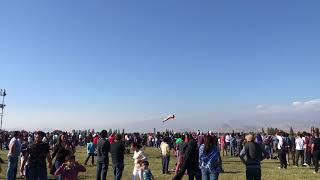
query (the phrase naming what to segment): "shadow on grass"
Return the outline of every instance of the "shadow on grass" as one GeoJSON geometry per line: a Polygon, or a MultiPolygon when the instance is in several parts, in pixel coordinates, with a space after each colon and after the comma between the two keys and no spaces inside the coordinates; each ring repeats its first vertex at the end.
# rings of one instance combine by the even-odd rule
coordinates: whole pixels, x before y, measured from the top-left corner
{"type": "Polygon", "coordinates": [[[226,160],[222,161],[222,163],[239,163],[241,161],[231,160],[226,160]]]}
{"type": "Polygon", "coordinates": [[[262,164],[279,164],[279,162],[275,161],[263,161],[262,164]]]}
{"type": "Polygon", "coordinates": [[[225,171],[221,174],[233,174],[242,173],[242,171],[225,171]]]}

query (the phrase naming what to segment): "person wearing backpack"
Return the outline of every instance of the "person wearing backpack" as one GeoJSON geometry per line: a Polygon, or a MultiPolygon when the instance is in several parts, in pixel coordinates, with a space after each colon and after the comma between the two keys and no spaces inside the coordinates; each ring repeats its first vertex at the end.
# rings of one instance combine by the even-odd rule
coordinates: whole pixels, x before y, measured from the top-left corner
{"type": "Polygon", "coordinates": [[[279,169],[283,169],[283,168],[287,169],[287,160],[286,155],[288,151],[288,145],[286,139],[285,141],[285,137],[281,145],[281,149],[280,147],[278,154],[280,162],[280,166],[279,169]]]}
{"type": "Polygon", "coordinates": [[[287,167],[286,150],[287,145],[286,140],[285,136],[284,138],[285,132],[281,131],[280,131],[276,133],[276,138],[278,141],[277,147],[279,160],[280,160],[280,167],[277,167],[280,169],[285,168],[287,167]]]}
{"type": "Polygon", "coordinates": [[[243,149],[240,154],[240,158],[242,162],[246,165],[246,179],[249,180],[261,180],[261,161],[266,158],[269,157],[269,153],[263,148],[262,144],[257,144],[259,143],[254,142],[254,138],[252,134],[249,134],[245,136],[246,143],[243,149]]]}
{"type": "Polygon", "coordinates": [[[201,170],[202,176],[202,180],[218,180],[219,175],[222,170],[222,163],[218,146],[217,145],[217,139],[215,136],[207,135],[204,140],[204,144],[201,145],[199,149],[199,166],[201,170]]]}

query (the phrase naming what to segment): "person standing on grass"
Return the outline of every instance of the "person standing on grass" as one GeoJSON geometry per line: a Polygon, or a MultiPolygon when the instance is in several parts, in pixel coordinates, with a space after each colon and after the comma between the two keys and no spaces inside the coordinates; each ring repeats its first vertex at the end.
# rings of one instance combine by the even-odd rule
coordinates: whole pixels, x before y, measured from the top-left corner
{"type": "Polygon", "coordinates": [[[286,160],[286,155],[283,148],[285,148],[282,146],[285,146],[284,133],[285,132],[280,131],[276,133],[276,138],[278,141],[277,147],[279,160],[280,162],[280,167],[278,168],[282,168],[284,167],[286,163],[284,162],[288,162],[286,160]]]}
{"type": "Polygon", "coordinates": [[[122,173],[124,169],[124,158],[125,148],[124,144],[122,140],[122,135],[120,134],[116,134],[115,137],[114,141],[111,145],[110,151],[112,159],[112,164],[114,172],[114,180],[120,180],[122,176],[122,173]]]}
{"type": "Polygon", "coordinates": [[[96,179],[99,180],[106,180],[108,168],[109,163],[109,159],[110,145],[109,141],[106,139],[108,134],[106,130],[102,130],[100,134],[101,138],[97,141],[97,172],[96,179]]]}
{"type": "Polygon", "coordinates": [[[175,141],[175,154],[177,158],[178,159],[180,151],[179,147],[182,142],[183,144],[183,141],[180,135],[179,135],[175,141]]]}
{"type": "Polygon", "coordinates": [[[175,174],[177,174],[181,167],[182,163],[184,160],[185,151],[187,142],[184,141],[185,136],[184,135],[182,140],[184,140],[178,144],[179,151],[177,159],[177,162],[175,168],[175,174]]]}
{"type": "Polygon", "coordinates": [[[231,146],[230,145],[231,136],[228,132],[225,136],[226,148],[226,156],[228,152],[229,151],[231,146]]]}
{"type": "Polygon", "coordinates": [[[272,136],[270,135],[268,135],[264,138],[263,142],[265,150],[269,153],[272,158],[272,147],[273,149],[272,144],[272,136]]]}
{"type": "Polygon", "coordinates": [[[307,150],[307,145],[309,141],[308,136],[307,138],[307,134],[304,130],[302,133],[302,138],[304,142],[303,149],[304,153],[303,158],[304,156],[304,162],[303,160],[304,164],[303,162],[302,166],[306,166],[306,162],[307,150]]]}
{"type": "Polygon", "coordinates": [[[234,133],[231,134],[230,143],[230,152],[231,156],[236,156],[236,148],[237,144],[236,140],[235,135],[234,133]]]}
{"type": "Polygon", "coordinates": [[[295,147],[296,153],[295,158],[296,162],[295,160],[295,166],[298,166],[299,156],[301,159],[301,166],[303,166],[304,162],[304,150],[303,148],[304,144],[304,140],[302,138],[302,134],[298,133],[298,134],[295,141],[296,149],[295,147]]]}
{"type": "Polygon", "coordinates": [[[132,180],[137,180],[139,178],[141,180],[143,180],[142,179],[141,162],[147,160],[147,158],[144,153],[141,145],[135,142],[132,145],[133,152],[134,166],[132,180]]]}
{"type": "Polygon", "coordinates": [[[277,168],[281,169],[283,168],[287,169],[287,159],[286,155],[287,149],[287,144],[284,138],[284,133],[285,132],[281,131],[276,134],[276,138],[277,138],[279,142],[278,143],[278,155],[280,162],[280,167],[277,168]]]}
{"type": "Polygon", "coordinates": [[[146,180],[154,180],[153,174],[152,173],[150,169],[149,168],[149,162],[147,161],[142,161],[141,165],[141,169],[143,178],[141,179],[146,180]]]}
{"type": "Polygon", "coordinates": [[[84,165],[87,165],[87,163],[91,156],[91,161],[92,165],[94,165],[95,147],[93,143],[93,140],[90,136],[89,141],[87,144],[87,157],[85,161],[84,165]]]}
{"type": "Polygon", "coordinates": [[[28,164],[26,168],[25,175],[25,179],[28,180],[47,180],[47,170],[46,159],[48,162],[48,167],[51,172],[52,168],[52,161],[49,150],[50,149],[48,144],[43,142],[42,143],[43,136],[44,138],[45,133],[41,131],[37,131],[35,134],[35,142],[29,146],[24,154],[24,157],[22,163],[21,162],[20,172],[23,176],[24,173],[25,165],[28,160],[28,164]]]}
{"type": "Polygon", "coordinates": [[[6,179],[9,180],[15,180],[16,178],[18,162],[21,151],[21,143],[19,140],[19,136],[21,135],[19,131],[14,131],[13,136],[13,137],[10,141],[9,145],[8,160],[7,176],[6,179]]]}
{"type": "Polygon", "coordinates": [[[169,173],[169,169],[170,153],[170,148],[168,143],[169,141],[169,137],[165,137],[163,141],[160,146],[161,153],[162,157],[162,174],[167,174],[169,173]]]}
{"type": "Polygon", "coordinates": [[[245,136],[246,143],[243,149],[240,154],[240,158],[242,162],[246,165],[246,179],[249,180],[261,180],[261,161],[269,156],[268,152],[263,148],[261,144],[254,142],[254,136],[250,134],[245,136]]]}
{"type": "Polygon", "coordinates": [[[318,173],[319,166],[320,154],[320,141],[319,132],[316,132],[315,135],[315,137],[312,144],[311,151],[313,155],[313,157],[315,169],[314,173],[318,173]]]}
{"type": "Polygon", "coordinates": [[[97,133],[93,135],[93,143],[95,147],[97,147],[97,143],[99,139],[99,137],[98,133],[97,133]]]}
{"type": "Polygon", "coordinates": [[[285,139],[284,137],[283,142],[281,146],[281,148],[278,152],[280,161],[280,165],[279,169],[287,169],[287,160],[286,155],[288,151],[288,145],[286,140],[285,139]]]}
{"type": "Polygon", "coordinates": [[[220,153],[222,150],[222,154],[224,157],[225,153],[225,151],[227,156],[226,146],[225,137],[225,136],[223,133],[220,137],[220,153]]]}
{"type": "Polygon", "coordinates": [[[305,166],[309,167],[311,164],[311,160],[312,156],[311,149],[313,139],[310,133],[307,133],[306,136],[307,137],[306,140],[305,145],[306,143],[305,157],[306,155],[304,165],[305,166]]]}
{"type": "MultiPolygon", "coordinates": [[[[68,146],[67,141],[67,133],[62,133],[59,137],[57,143],[54,148],[51,158],[52,159],[56,158],[55,159],[54,164],[55,169],[54,170],[58,169],[65,161],[65,158],[69,155],[71,155],[71,150],[68,146]]],[[[62,175],[59,175],[57,179],[58,180],[62,180],[62,175]]]]}
{"type": "Polygon", "coordinates": [[[190,139],[186,146],[183,162],[181,162],[181,166],[179,170],[174,177],[173,180],[181,180],[186,170],[187,170],[189,178],[189,180],[195,180],[193,179],[200,180],[201,178],[201,171],[199,167],[199,151],[198,146],[196,140],[195,141],[196,135],[194,134],[192,135],[191,135],[190,139]]]}
{"type": "Polygon", "coordinates": [[[204,140],[204,144],[201,145],[199,149],[199,165],[201,170],[202,176],[202,180],[218,180],[219,175],[222,170],[222,163],[219,150],[217,143],[217,139],[215,136],[207,135],[204,140]]]}
{"type": "Polygon", "coordinates": [[[291,157],[292,161],[292,165],[295,165],[295,147],[296,147],[294,134],[291,134],[289,137],[290,141],[289,148],[289,153],[291,157]]]}
{"type": "Polygon", "coordinates": [[[236,156],[239,156],[241,151],[243,148],[243,141],[242,136],[238,133],[236,136],[236,142],[237,146],[236,151],[236,156]]]}

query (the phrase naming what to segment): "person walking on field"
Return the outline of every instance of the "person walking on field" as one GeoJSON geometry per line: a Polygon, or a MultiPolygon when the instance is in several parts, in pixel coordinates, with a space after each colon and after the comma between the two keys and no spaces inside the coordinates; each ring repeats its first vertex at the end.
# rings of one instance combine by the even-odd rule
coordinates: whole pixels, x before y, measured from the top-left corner
{"type": "Polygon", "coordinates": [[[122,176],[122,173],[124,169],[124,156],[125,148],[124,143],[123,143],[121,134],[117,134],[114,141],[111,145],[110,154],[111,152],[113,171],[114,169],[114,180],[120,180],[122,176]]]}
{"type": "Polygon", "coordinates": [[[165,137],[163,142],[162,142],[160,146],[162,158],[162,174],[167,174],[169,173],[169,169],[167,168],[169,168],[170,154],[170,148],[168,143],[169,141],[169,137],[165,137]]]}
{"type": "Polygon", "coordinates": [[[87,144],[87,157],[85,161],[84,165],[87,165],[87,163],[91,156],[92,159],[91,160],[92,165],[94,165],[94,159],[95,147],[93,143],[93,139],[91,138],[90,138],[88,143],[87,144]]]}
{"type": "Polygon", "coordinates": [[[19,131],[15,131],[13,135],[13,137],[10,141],[9,146],[8,161],[7,178],[5,179],[10,180],[15,180],[16,178],[18,162],[21,151],[21,144],[19,140],[20,133],[19,131]]]}
{"type": "Polygon", "coordinates": [[[253,135],[249,134],[250,135],[245,136],[246,143],[243,149],[240,154],[240,158],[242,162],[246,165],[246,179],[249,180],[261,180],[261,161],[269,156],[268,152],[263,148],[261,144],[254,142],[254,138],[253,135]]]}
{"type": "Polygon", "coordinates": [[[108,134],[106,130],[102,130],[100,134],[101,138],[98,140],[97,145],[97,172],[96,179],[99,180],[106,180],[107,172],[108,170],[109,160],[110,144],[108,140],[106,139],[108,134]]]}

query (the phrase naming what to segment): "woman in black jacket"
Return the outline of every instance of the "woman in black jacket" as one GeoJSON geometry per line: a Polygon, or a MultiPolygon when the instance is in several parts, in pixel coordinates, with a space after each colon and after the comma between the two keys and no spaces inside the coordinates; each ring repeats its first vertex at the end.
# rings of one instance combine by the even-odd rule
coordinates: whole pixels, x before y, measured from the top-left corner
{"type": "Polygon", "coordinates": [[[173,179],[174,180],[181,180],[186,170],[187,170],[189,178],[189,180],[195,180],[193,179],[200,180],[201,180],[201,171],[199,167],[199,149],[197,143],[196,139],[195,141],[196,136],[194,135],[195,136],[190,135],[190,141],[187,143],[186,148],[184,153],[184,157],[185,157],[183,161],[179,171],[178,171],[173,179]]]}

